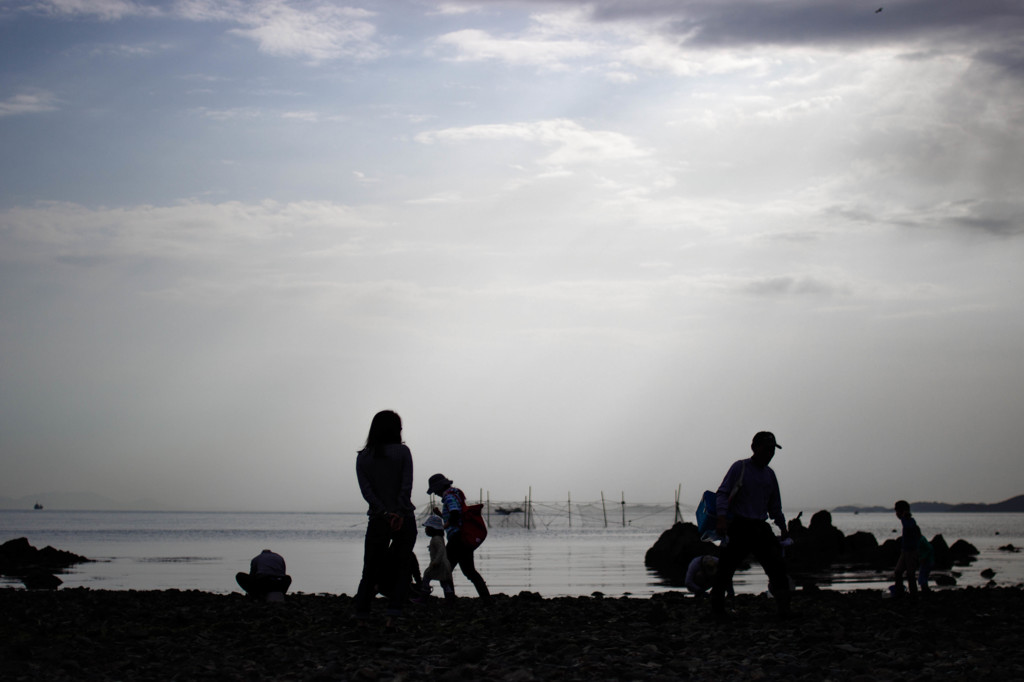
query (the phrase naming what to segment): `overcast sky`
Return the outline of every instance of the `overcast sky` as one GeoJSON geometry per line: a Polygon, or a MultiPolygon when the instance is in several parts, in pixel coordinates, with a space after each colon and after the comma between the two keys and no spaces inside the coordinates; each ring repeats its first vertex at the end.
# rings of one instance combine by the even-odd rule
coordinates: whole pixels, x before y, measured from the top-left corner
{"type": "Polygon", "coordinates": [[[0,15],[0,497],[72,490],[187,509],[361,510],[353,463],[375,412],[389,407],[402,415],[416,470],[415,503],[423,504],[428,475],[443,471],[474,498],[482,488],[493,499],[590,500],[609,498],[671,503],[680,484],[685,505],[717,486],[731,461],[747,456],[754,431],[774,430],[783,448],[774,461],[787,509],[813,511],[846,503],[891,504],[894,499],[996,502],[1024,492],[1020,451],[1024,393],[1024,4],[1016,0],[630,0],[503,2],[208,0],[5,0],[0,15]]]}

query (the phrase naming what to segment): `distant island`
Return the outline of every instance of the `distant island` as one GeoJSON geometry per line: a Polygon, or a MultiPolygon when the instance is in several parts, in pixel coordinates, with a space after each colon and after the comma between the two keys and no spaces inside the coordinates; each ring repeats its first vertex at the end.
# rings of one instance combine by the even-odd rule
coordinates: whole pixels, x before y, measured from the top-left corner
{"type": "MultiPolygon", "coordinates": [[[[955,504],[938,502],[912,502],[911,507],[914,512],[1024,512],[1024,495],[1019,495],[1001,502],[991,504],[981,503],[959,503],[955,504]]],[[[893,512],[891,507],[846,505],[834,508],[832,512],[843,513],[864,513],[893,512]]]]}

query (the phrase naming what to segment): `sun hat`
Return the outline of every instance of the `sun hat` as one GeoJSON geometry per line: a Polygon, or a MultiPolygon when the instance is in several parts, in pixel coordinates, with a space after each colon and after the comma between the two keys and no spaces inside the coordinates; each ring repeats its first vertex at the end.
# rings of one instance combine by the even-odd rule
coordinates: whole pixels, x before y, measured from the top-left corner
{"type": "Polygon", "coordinates": [[[432,475],[429,479],[428,484],[427,494],[435,494],[439,495],[452,486],[452,481],[440,473],[432,475]]]}

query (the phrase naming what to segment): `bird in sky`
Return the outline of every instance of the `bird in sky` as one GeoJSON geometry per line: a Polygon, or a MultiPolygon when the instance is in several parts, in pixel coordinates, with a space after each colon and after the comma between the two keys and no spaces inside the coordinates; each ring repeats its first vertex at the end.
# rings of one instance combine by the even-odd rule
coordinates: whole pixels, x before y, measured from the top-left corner
{"type": "Polygon", "coordinates": [[[876,10],[875,9],[875,13],[879,13],[883,11],[884,8],[881,7],[876,10]]]}

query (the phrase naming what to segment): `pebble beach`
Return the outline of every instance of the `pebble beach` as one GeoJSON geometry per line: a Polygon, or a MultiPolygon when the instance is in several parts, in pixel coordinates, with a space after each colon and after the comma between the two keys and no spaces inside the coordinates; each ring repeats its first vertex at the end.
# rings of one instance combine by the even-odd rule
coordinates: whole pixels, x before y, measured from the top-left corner
{"type": "Polygon", "coordinates": [[[393,631],[385,630],[382,602],[368,622],[353,621],[350,596],[292,594],[280,603],[257,602],[240,595],[193,591],[107,591],[82,588],[36,591],[10,588],[0,590],[0,680],[506,680],[510,682],[537,680],[918,680],[953,679],[1024,680],[1024,650],[1020,647],[1024,592],[1019,586],[938,590],[916,600],[883,598],[883,591],[797,591],[792,619],[778,620],[772,599],[765,595],[739,595],[730,603],[731,616],[722,622],[708,620],[708,602],[675,591],[646,598],[593,596],[545,598],[538,594],[494,595],[489,605],[468,597],[449,605],[438,599],[410,606],[393,631]]]}

